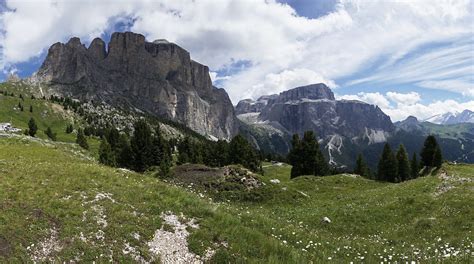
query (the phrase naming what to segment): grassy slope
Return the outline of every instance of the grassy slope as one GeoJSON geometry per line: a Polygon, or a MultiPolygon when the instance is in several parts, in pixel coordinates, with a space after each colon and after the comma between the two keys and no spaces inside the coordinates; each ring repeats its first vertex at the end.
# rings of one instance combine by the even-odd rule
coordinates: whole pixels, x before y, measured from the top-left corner
{"type": "MultiPolygon", "coordinates": [[[[68,142],[75,142],[76,138],[76,133],[66,134],[66,125],[73,124],[76,128],[82,125],[79,118],[71,111],[64,110],[63,106],[40,98],[31,100],[31,96],[26,87],[20,86],[14,86],[8,83],[0,83],[0,90],[4,91],[13,92],[15,96],[6,96],[0,93],[0,123],[7,122],[11,122],[13,126],[23,130],[28,129],[28,121],[33,117],[37,123],[38,131],[35,137],[47,139],[45,132],[48,126],[51,127],[52,131],[57,134],[57,141],[68,142]],[[19,111],[18,106],[19,101],[23,106],[25,111],[19,111]],[[33,106],[33,112],[29,112],[30,106],[33,106]],[[24,99],[19,98],[20,92],[24,99]]],[[[92,150],[97,153],[99,141],[93,138],[89,138],[88,142],[92,150]]]]}
{"type": "Polygon", "coordinates": [[[83,152],[76,145],[63,143],[33,142],[27,139],[0,139],[0,242],[8,241],[10,252],[0,254],[0,262],[26,262],[34,249],[26,248],[47,238],[51,229],[57,230],[62,250],[52,256],[65,262],[76,257],[87,262],[94,260],[105,261],[111,257],[118,262],[131,261],[130,256],[123,253],[125,242],[134,247],[146,258],[150,257],[146,244],[161,225],[160,212],[169,211],[198,219],[201,227],[193,232],[189,240],[191,250],[200,254],[209,246],[226,240],[228,247],[218,246],[215,262],[227,261],[244,263],[301,263],[326,261],[330,258],[340,262],[361,261],[362,257],[370,262],[400,259],[409,260],[429,258],[425,262],[437,260],[467,263],[472,260],[472,235],[474,211],[469,205],[474,203],[473,182],[460,182],[459,178],[474,179],[474,168],[470,166],[445,166],[451,178],[447,184],[455,187],[439,196],[433,195],[444,180],[437,177],[427,177],[399,184],[380,183],[344,175],[325,177],[303,177],[289,181],[289,166],[271,166],[266,163],[264,180],[267,184],[261,193],[266,199],[260,203],[236,202],[214,203],[195,193],[160,181],[152,177],[102,166],[86,158],[88,154],[83,152]],[[97,206],[102,207],[108,225],[104,227],[97,224],[97,206]],[[93,201],[98,194],[110,195],[114,202],[107,198],[93,201]],[[325,215],[333,221],[326,225],[320,221],[325,215]],[[269,179],[280,178],[281,184],[270,184],[269,179]],[[443,255],[459,251],[456,257],[444,258],[443,255]],[[140,234],[140,241],[131,236],[135,232],[140,234]],[[105,233],[102,240],[99,229],[105,233]],[[86,241],[80,240],[81,232],[86,241]]]}

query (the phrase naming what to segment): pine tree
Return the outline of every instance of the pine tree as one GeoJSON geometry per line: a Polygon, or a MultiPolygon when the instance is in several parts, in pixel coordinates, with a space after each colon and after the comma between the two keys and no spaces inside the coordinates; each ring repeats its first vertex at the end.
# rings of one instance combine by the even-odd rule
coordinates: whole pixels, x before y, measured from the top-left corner
{"type": "Polygon", "coordinates": [[[116,164],[114,152],[113,152],[110,144],[108,143],[106,138],[103,138],[99,147],[99,162],[105,165],[111,166],[115,166],[116,164]]]}
{"type": "Polygon", "coordinates": [[[76,140],[76,143],[80,146],[85,149],[89,149],[89,146],[86,138],[84,134],[82,129],[78,129],[76,140]]]}
{"type": "Polygon", "coordinates": [[[443,160],[442,154],[441,150],[439,146],[437,146],[433,155],[433,167],[440,168],[441,168],[443,160]]]}
{"type": "Polygon", "coordinates": [[[400,144],[399,148],[396,155],[398,167],[398,177],[399,181],[405,181],[411,178],[411,174],[410,165],[408,158],[408,156],[405,148],[403,144],[400,144]]]}
{"type": "Polygon", "coordinates": [[[420,170],[419,166],[419,162],[417,158],[417,155],[414,151],[411,161],[411,179],[414,179],[418,177],[419,171],[420,170]]]}
{"type": "Polygon", "coordinates": [[[107,131],[106,136],[107,141],[110,145],[112,150],[114,150],[116,149],[119,142],[120,135],[119,131],[115,128],[111,128],[111,129],[107,131]]]}
{"type": "Polygon", "coordinates": [[[140,120],[134,123],[134,132],[130,142],[133,158],[132,168],[136,171],[141,172],[145,171],[151,165],[152,161],[151,153],[152,135],[151,130],[149,126],[145,120],[140,120]]]}
{"type": "Polygon", "coordinates": [[[254,149],[250,144],[242,135],[238,134],[233,138],[229,144],[229,159],[231,163],[236,164],[240,164],[249,169],[253,171],[257,171],[261,170],[261,162],[259,156],[254,149]]]}
{"type": "Polygon", "coordinates": [[[292,166],[291,177],[293,178],[302,175],[327,175],[329,172],[329,167],[319,147],[319,144],[315,136],[313,131],[306,131],[303,136],[301,140],[297,134],[293,135],[292,142],[292,148],[288,156],[288,160],[292,166]]]}
{"type": "Polygon", "coordinates": [[[363,158],[362,154],[359,154],[356,161],[356,166],[354,170],[354,173],[360,175],[364,177],[368,177],[369,175],[368,167],[364,159],[363,158]]]}
{"type": "Polygon", "coordinates": [[[72,124],[69,124],[66,128],[66,133],[68,134],[72,133],[74,129],[72,124]]]}
{"type": "Polygon", "coordinates": [[[192,156],[192,152],[191,147],[192,149],[191,143],[191,139],[187,136],[185,136],[183,140],[181,140],[178,144],[178,164],[180,164],[191,163],[193,158],[192,156]]]}
{"type": "Polygon", "coordinates": [[[45,132],[45,133],[48,137],[50,139],[53,141],[56,141],[56,133],[53,133],[52,129],[49,127],[48,126],[45,132]]]}
{"type": "Polygon", "coordinates": [[[436,139],[433,135],[429,135],[426,139],[424,143],[424,145],[420,155],[423,166],[431,167],[434,166],[433,161],[434,156],[436,149],[438,146],[436,139]]]}
{"type": "Polygon", "coordinates": [[[398,169],[397,160],[391,149],[390,144],[386,143],[379,161],[377,179],[382,181],[397,182],[398,178],[398,169]]]}
{"type": "Polygon", "coordinates": [[[29,110],[32,114],[33,110],[33,106],[31,104],[29,110]]]}
{"type": "Polygon", "coordinates": [[[215,144],[214,151],[213,149],[215,158],[217,161],[215,165],[219,167],[224,166],[229,164],[229,145],[226,141],[222,140],[220,140],[215,144]]]}
{"type": "Polygon", "coordinates": [[[115,153],[117,165],[123,168],[132,168],[133,162],[133,158],[132,151],[130,146],[130,142],[127,135],[125,134],[120,135],[120,136],[118,145],[115,151],[115,153]]]}
{"type": "Polygon", "coordinates": [[[302,144],[300,138],[298,134],[294,134],[291,141],[292,147],[287,157],[287,158],[289,162],[291,166],[292,164],[291,174],[291,178],[297,177],[298,176],[303,175],[302,172],[303,171],[302,166],[302,153],[303,155],[302,144]]]}
{"type": "Polygon", "coordinates": [[[161,162],[165,162],[165,159],[169,159],[171,158],[167,156],[171,154],[170,153],[168,145],[166,141],[161,134],[159,127],[155,127],[155,132],[153,136],[151,147],[151,151],[152,165],[155,166],[161,166],[161,162]]]}
{"type": "Polygon", "coordinates": [[[38,128],[34,118],[30,118],[29,122],[28,123],[28,132],[30,136],[34,137],[36,134],[38,128]]]}

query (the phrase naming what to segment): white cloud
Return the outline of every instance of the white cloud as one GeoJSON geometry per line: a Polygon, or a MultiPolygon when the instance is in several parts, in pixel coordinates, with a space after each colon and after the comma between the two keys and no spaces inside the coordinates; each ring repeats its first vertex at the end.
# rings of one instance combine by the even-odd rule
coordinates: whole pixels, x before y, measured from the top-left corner
{"type": "Polygon", "coordinates": [[[415,92],[406,93],[388,92],[387,91],[386,95],[388,99],[394,102],[398,105],[402,104],[405,105],[411,105],[415,104],[421,100],[421,98],[419,94],[415,92]]]}
{"type": "Polygon", "coordinates": [[[378,105],[382,110],[385,113],[391,117],[392,121],[400,121],[406,119],[409,115],[416,116],[418,119],[423,120],[435,115],[442,114],[449,112],[461,112],[466,109],[474,111],[474,100],[462,103],[452,100],[440,100],[427,104],[420,103],[422,98],[418,93],[414,92],[404,93],[388,92],[384,95],[379,93],[365,93],[361,92],[356,95],[347,95],[337,96],[338,99],[355,100],[359,100],[368,103],[378,105]]]}
{"type": "Polygon", "coordinates": [[[361,92],[356,95],[349,95],[337,96],[338,99],[353,100],[357,100],[376,105],[380,107],[382,109],[390,108],[390,103],[384,95],[378,92],[374,93],[369,93],[361,92]]]}
{"type": "Polygon", "coordinates": [[[78,36],[87,41],[107,30],[117,21],[126,17],[134,18],[130,30],[146,34],[149,40],[165,38],[182,46],[190,51],[194,59],[210,66],[213,71],[224,71],[238,61],[250,61],[249,65],[223,78],[213,76],[229,93],[234,102],[246,96],[256,97],[311,82],[324,81],[335,87],[337,78],[346,77],[370,67],[384,57],[384,62],[372,75],[355,81],[360,83],[385,81],[394,83],[415,82],[421,86],[473,95],[472,82],[472,61],[473,8],[470,0],[369,1],[365,0],[341,0],[333,12],[316,19],[300,18],[291,7],[269,0],[252,1],[248,0],[232,1],[201,0],[197,1],[177,0],[98,1],[17,1],[7,0],[7,6],[15,11],[0,13],[0,22],[6,34],[0,34],[0,67],[27,60],[42,53],[54,42],[65,41],[71,36],[78,36]],[[441,42],[453,43],[431,50],[418,50],[422,45],[441,42]],[[413,56],[415,49],[421,54],[413,56]]]}
{"type": "Polygon", "coordinates": [[[255,98],[263,94],[276,94],[289,89],[296,87],[314,83],[324,83],[332,88],[336,88],[337,86],[334,81],[326,79],[319,74],[310,70],[297,68],[292,70],[285,70],[277,74],[273,73],[267,74],[263,82],[253,86],[246,90],[245,89],[243,95],[241,90],[238,94],[237,91],[230,91],[229,95],[233,98],[237,98],[241,97],[248,98],[255,98]]]}

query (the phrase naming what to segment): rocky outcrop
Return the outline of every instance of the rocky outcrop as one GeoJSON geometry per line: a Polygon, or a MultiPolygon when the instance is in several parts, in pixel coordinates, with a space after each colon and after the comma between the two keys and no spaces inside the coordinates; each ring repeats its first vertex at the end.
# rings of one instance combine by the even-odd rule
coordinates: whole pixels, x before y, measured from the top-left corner
{"type": "Polygon", "coordinates": [[[65,44],[57,43],[51,46],[47,56],[37,74],[32,78],[46,85],[42,92],[47,96],[53,94],[72,97],[82,100],[103,101],[114,106],[141,111],[181,123],[201,134],[227,139],[237,134],[238,124],[232,104],[225,90],[212,86],[208,67],[192,60],[189,53],[178,45],[162,40],[151,42],[147,42],[144,36],[130,32],[113,34],[107,48],[105,42],[98,38],[94,39],[87,49],[78,38],[73,38],[65,44]]]}
{"type": "Polygon", "coordinates": [[[263,109],[268,103],[268,101],[274,99],[278,97],[278,95],[274,94],[276,95],[268,95],[262,96],[255,101],[251,99],[246,99],[239,101],[235,108],[235,111],[237,115],[249,113],[254,113],[261,112],[263,109]]]}
{"type": "Polygon", "coordinates": [[[332,92],[325,84],[316,84],[296,88],[281,93],[280,96],[269,101],[266,107],[260,112],[259,119],[263,121],[276,122],[286,129],[288,132],[301,134],[308,130],[312,130],[316,132],[318,136],[324,138],[335,134],[350,138],[364,136],[372,137],[371,134],[380,131],[384,133],[393,131],[394,127],[389,117],[383,113],[379,107],[358,101],[348,100],[336,101],[332,92]]]}
{"type": "Polygon", "coordinates": [[[351,166],[357,154],[369,145],[386,142],[396,129],[390,119],[379,107],[358,101],[348,100],[336,100],[332,91],[325,85],[320,83],[291,89],[269,99],[262,109],[254,109],[245,106],[246,102],[239,102],[238,118],[247,125],[243,126],[246,137],[256,142],[257,147],[267,152],[276,152],[283,155],[287,153],[290,147],[291,135],[296,134],[302,135],[305,131],[311,130],[316,132],[326,156],[330,163],[337,166],[344,165],[351,166]],[[251,112],[246,109],[259,110],[259,112],[251,112]]]}

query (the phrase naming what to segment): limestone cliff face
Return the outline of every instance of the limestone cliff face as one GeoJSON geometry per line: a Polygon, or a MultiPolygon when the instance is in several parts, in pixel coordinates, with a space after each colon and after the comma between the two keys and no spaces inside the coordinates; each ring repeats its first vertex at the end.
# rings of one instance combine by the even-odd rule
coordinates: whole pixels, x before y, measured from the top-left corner
{"type": "Polygon", "coordinates": [[[296,88],[283,92],[277,97],[269,101],[265,108],[260,113],[259,119],[264,121],[277,122],[291,133],[297,133],[301,134],[308,130],[313,130],[322,138],[336,134],[349,138],[362,136],[368,133],[371,138],[370,133],[378,131],[387,132],[391,132],[395,129],[389,117],[382,112],[381,109],[376,106],[357,101],[335,100],[334,95],[330,89],[324,84],[316,84],[296,88]]]}
{"type": "Polygon", "coordinates": [[[265,95],[260,97],[255,101],[251,99],[246,99],[239,101],[235,108],[235,111],[237,115],[248,113],[258,113],[262,111],[264,107],[268,104],[269,101],[278,97],[278,96],[279,95],[276,94],[272,95],[265,95]]]}
{"type": "Polygon", "coordinates": [[[247,137],[255,139],[259,147],[266,151],[274,151],[284,155],[289,150],[291,135],[296,134],[302,135],[305,131],[311,130],[316,132],[326,156],[331,164],[338,166],[352,164],[356,156],[368,146],[386,141],[396,130],[389,117],[378,107],[358,101],[336,100],[332,91],[325,84],[313,84],[306,86],[298,87],[281,93],[269,99],[258,112],[250,111],[255,109],[256,102],[249,106],[246,102],[238,103],[237,110],[239,119],[247,125],[247,137]]]}
{"type": "Polygon", "coordinates": [[[192,60],[188,52],[175,44],[164,41],[147,42],[144,36],[130,32],[113,34],[107,48],[105,42],[98,38],[94,39],[87,49],[78,38],[73,38],[65,44],[57,43],[51,46],[45,59],[35,78],[48,85],[48,89],[44,89],[44,93],[68,96],[83,100],[101,100],[116,106],[135,109],[181,123],[202,134],[228,139],[237,133],[238,124],[231,101],[225,91],[212,86],[208,67],[192,60]]]}

